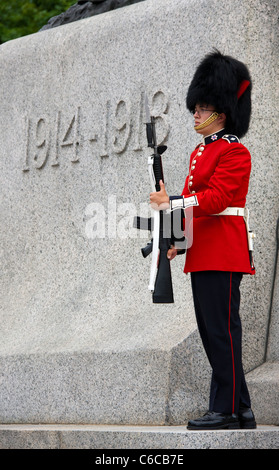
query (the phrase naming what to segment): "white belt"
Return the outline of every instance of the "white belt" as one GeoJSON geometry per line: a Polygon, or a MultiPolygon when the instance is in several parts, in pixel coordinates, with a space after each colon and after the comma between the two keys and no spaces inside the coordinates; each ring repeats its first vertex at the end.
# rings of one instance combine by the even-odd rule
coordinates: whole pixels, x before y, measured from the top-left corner
{"type": "Polygon", "coordinates": [[[253,251],[253,240],[256,236],[255,233],[250,230],[249,225],[249,209],[247,208],[229,207],[225,209],[225,210],[218,214],[212,214],[219,216],[223,215],[234,216],[243,216],[245,222],[247,234],[248,245],[250,260],[251,266],[254,270],[253,251]]]}
{"type": "Polygon", "coordinates": [[[241,216],[245,217],[249,216],[249,210],[245,208],[233,207],[229,207],[222,211],[223,212],[216,214],[212,214],[215,215],[222,215],[237,216],[241,216]]]}

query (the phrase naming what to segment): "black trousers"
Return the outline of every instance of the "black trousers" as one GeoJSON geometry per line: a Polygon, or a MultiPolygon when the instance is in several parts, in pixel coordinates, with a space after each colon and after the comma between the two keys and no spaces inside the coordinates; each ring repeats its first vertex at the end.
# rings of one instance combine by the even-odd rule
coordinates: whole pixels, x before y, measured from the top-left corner
{"type": "Polygon", "coordinates": [[[238,413],[240,404],[247,407],[251,406],[249,394],[244,376],[242,364],[241,342],[242,336],[241,321],[239,316],[240,294],[240,285],[243,273],[215,271],[202,271],[191,273],[191,278],[194,304],[198,328],[209,361],[212,368],[212,374],[209,405],[209,410],[226,414],[238,413]]]}

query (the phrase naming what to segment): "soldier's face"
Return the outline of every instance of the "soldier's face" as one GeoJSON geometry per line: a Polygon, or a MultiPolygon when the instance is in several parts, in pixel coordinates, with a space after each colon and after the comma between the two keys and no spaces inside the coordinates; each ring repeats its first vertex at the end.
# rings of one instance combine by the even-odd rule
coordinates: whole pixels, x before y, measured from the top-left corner
{"type": "Polygon", "coordinates": [[[215,110],[213,107],[214,106],[206,105],[196,105],[193,116],[194,116],[195,124],[195,126],[197,126],[204,123],[215,110]]]}
{"type": "Polygon", "coordinates": [[[208,105],[204,104],[204,105],[197,104],[193,113],[194,118],[195,128],[196,132],[204,136],[210,135],[212,133],[216,132],[224,126],[225,122],[225,115],[216,113],[216,111],[212,105],[208,105]]]}

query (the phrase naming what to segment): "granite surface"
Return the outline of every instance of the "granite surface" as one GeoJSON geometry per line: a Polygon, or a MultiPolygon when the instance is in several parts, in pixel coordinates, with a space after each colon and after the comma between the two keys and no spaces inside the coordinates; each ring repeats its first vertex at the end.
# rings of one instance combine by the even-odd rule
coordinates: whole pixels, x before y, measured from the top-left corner
{"type": "MultiPolygon", "coordinates": [[[[196,329],[189,277],[183,274],[184,257],[178,257],[172,264],[175,303],[171,305],[153,305],[148,289],[149,261],[143,259],[140,250],[147,240],[146,235],[132,228],[133,217],[148,210],[149,185],[144,120],[144,92],[148,95],[153,114],[157,116],[158,140],[169,145],[164,157],[164,172],[169,194],[181,194],[188,166],[190,153],[198,141],[193,129],[192,116],[186,112],[185,96],[194,71],[202,57],[214,47],[245,62],[250,69],[253,80],[253,111],[250,131],[243,141],[252,153],[252,174],[247,204],[251,212],[251,225],[257,235],[255,246],[256,277],[245,276],[242,287],[243,357],[246,372],[256,369],[265,360],[275,248],[275,228],[278,215],[278,135],[275,114],[267,115],[278,104],[278,37],[276,33],[277,1],[249,0],[220,2],[216,0],[147,0],[131,6],[8,42],[0,46],[1,109],[0,114],[1,152],[1,243],[0,422],[5,423],[41,423],[180,424],[207,408],[209,369],[196,329]]],[[[278,360],[278,286],[277,282],[269,334],[269,360],[278,360]]]]}
{"type": "Polygon", "coordinates": [[[179,465],[186,464],[189,456],[183,452],[179,453],[167,452],[166,449],[227,449],[279,449],[279,426],[260,426],[255,430],[188,431],[185,426],[154,426],[76,425],[0,425],[0,449],[96,449],[95,453],[90,455],[92,464],[99,464],[106,461],[107,464],[117,463],[124,467],[135,463],[143,465],[149,464],[157,457],[156,462],[157,466],[163,462],[163,455],[165,455],[164,466],[168,461],[173,465],[179,465]],[[133,455],[112,451],[116,449],[132,449],[143,450],[143,452],[133,452],[133,455]],[[153,449],[162,449],[154,453],[148,451],[153,449]],[[125,461],[119,460],[120,456],[125,457],[125,461]],[[114,462],[109,460],[115,458],[114,462]],[[180,459],[178,463],[178,454],[180,459]]]}

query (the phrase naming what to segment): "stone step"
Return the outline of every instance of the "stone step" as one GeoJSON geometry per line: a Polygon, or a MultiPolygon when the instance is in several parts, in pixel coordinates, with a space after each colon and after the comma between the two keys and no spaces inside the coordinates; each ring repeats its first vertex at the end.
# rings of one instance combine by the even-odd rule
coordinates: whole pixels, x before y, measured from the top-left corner
{"type": "Polygon", "coordinates": [[[0,429],[0,449],[132,449],[279,449],[279,426],[265,425],[258,425],[257,430],[229,430],[207,431],[188,431],[185,426],[143,426],[121,425],[89,425],[37,424],[1,424],[0,429]]]}

